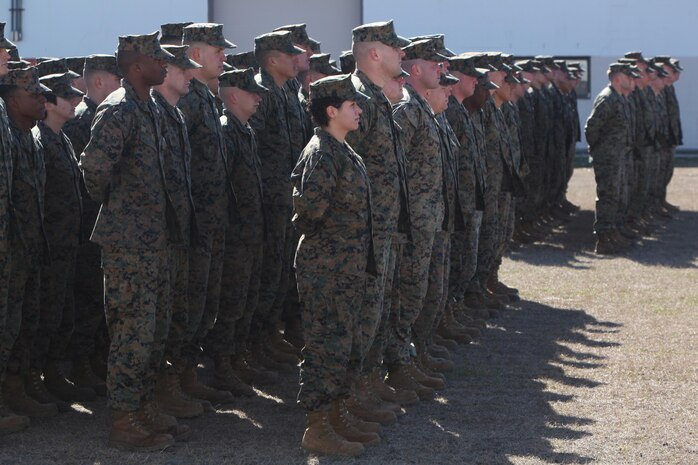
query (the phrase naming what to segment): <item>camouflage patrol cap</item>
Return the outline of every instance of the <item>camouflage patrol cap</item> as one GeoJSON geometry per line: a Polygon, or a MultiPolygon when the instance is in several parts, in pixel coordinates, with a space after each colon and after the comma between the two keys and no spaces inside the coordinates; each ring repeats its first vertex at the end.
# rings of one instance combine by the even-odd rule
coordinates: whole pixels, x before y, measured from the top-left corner
{"type": "Polygon", "coordinates": [[[353,43],[370,42],[380,42],[391,47],[398,48],[406,47],[410,42],[409,40],[396,34],[392,20],[385,22],[377,22],[360,25],[352,30],[352,39],[353,43]]]}
{"type": "Polygon", "coordinates": [[[341,53],[339,58],[340,66],[342,73],[353,73],[356,67],[355,59],[351,50],[349,50],[341,53]]]}
{"type": "Polygon", "coordinates": [[[517,77],[514,71],[513,70],[508,72],[507,73],[504,78],[504,82],[506,82],[510,84],[520,84],[522,83],[517,77]]]}
{"type": "Polygon", "coordinates": [[[183,27],[182,44],[189,44],[197,42],[202,42],[212,46],[227,49],[236,48],[237,46],[223,37],[223,25],[214,23],[193,23],[183,27]]]}
{"type": "Polygon", "coordinates": [[[351,74],[339,74],[341,75],[330,76],[320,79],[310,84],[310,99],[333,98],[337,98],[343,101],[348,100],[361,102],[369,99],[369,97],[357,90],[353,83],[351,74]]]}
{"type": "Polygon", "coordinates": [[[661,65],[664,65],[675,71],[677,70],[672,61],[673,60],[671,57],[667,56],[655,56],[653,60],[657,63],[661,63],[661,65]]]}
{"type": "Polygon", "coordinates": [[[32,64],[27,61],[23,60],[18,60],[20,61],[9,61],[7,64],[8,70],[15,69],[25,69],[30,67],[31,65],[32,64]]]}
{"type": "Polygon", "coordinates": [[[485,60],[490,66],[494,68],[495,71],[507,71],[507,66],[505,63],[501,52],[495,52],[485,52],[483,60],[485,60]]]}
{"type": "Polygon", "coordinates": [[[524,77],[523,76],[521,73],[517,73],[516,76],[516,77],[520,82],[518,83],[522,84],[526,84],[531,82],[532,81],[524,77]]]}
{"type": "Polygon", "coordinates": [[[444,73],[440,75],[439,81],[439,85],[442,86],[449,86],[454,85],[460,82],[458,78],[453,75],[449,73],[444,73]]]}
{"type": "Polygon", "coordinates": [[[670,62],[675,69],[679,71],[683,71],[683,69],[680,64],[679,60],[674,58],[671,58],[670,62]]]}
{"type": "Polygon", "coordinates": [[[0,48],[4,48],[8,49],[12,48],[16,48],[16,45],[7,39],[4,34],[4,31],[6,23],[4,22],[0,22],[0,48]]]}
{"type": "Polygon", "coordinates": [[[476,67],[476,60],[474,56],[466,56],[461,55],[449,58],[449,70],[459,72],[465,75],[477,78],[489,71],[488,69],[480,68],[476,67]]]}
{"type": "Polygon", "coordinates": [[[308,36],[306,28],[306,24],[296,24],[294,25],[287,25],[276,28],[271,32],[286,31],[291,32],[291,38],[293,43],[302,45],[308,47],[312,49],[314,43],[319,47],[319,42],[313,39],[308,36]]]}
{"type": "Polygon", "coordinates": [[[61,74],[54,74],[43,76],[39,80],[39,82],[49,88],[52,95],[66,99],[71,99],[81,97],[85,94],[72,86],[72,79],[68,73],[63,73],[61,74]]]}
{"type": "Polygon", "coordinates": [[[471,59],[473,61],[473,65],[477,68],[484,69],[488,72],[493,71],[497,71],[497,68],[491,65],[489,57],[485,53],[477,52],[467,52],[459,55],[459,57],[463,57],[471,59]]]}
{"type": "Polygon", "coordinates": [[[315,54],[310,57],[309,64],[309,70],[315,72],[327,75],[331,75],[342,74],[341,70],[334,68],[330,63],[330,54],[315,54]]]}
{"type": "Polygon", "coordinates": [[[82,56],[80,57],[69,57],[65,58],[68,69],[73,72],[81,76],[83,75],[85,61],[86,57],[82,56]]]}
{"type": "Polygon", "coordinates": [[[219,87],[236,87],[249,92],[256,93],[263,93],[268,92],[269,89],[256,82],[254,69],[250,67],[246,69],[238,69],[224,72],[218,77],[219,87]]]}
{"type": "Polygon", "coordinates": [[[172,58],[171,54],[162,49],[157,37],[160,32],[156,31],[152,33],[141,35],[135,35],[119,36],[119,43],[117,51],[117,55],[122,52],[134,52],[158,60],[167,60],[172,58]]]}
{"type": "Polygon", "coordinates": [[[429,40],[433,42],[436,49],[439,53],[447,57],[452,57],[456,54],[449,49],[445,47],[445,39],[443,34],[432,34],[430,35],[425,35],[413,37],[408,40],[413,41],[411,42],[422,40],[429,40]]]}
{"type": "Polygon", "coordinates": [[[499,88],[499,86],[494,83],[490,81],[488,73],[484,73],[482,76],[478,77],[478,85],[482,86],[487,89],[491,90],[499,88]]]}
{"type": "Polygon", "coordinates": [[[311,50],[316,54],[317,53],[321,53],[321,43],[311,38],[310,41],[311,41],[310,46],[311,50]]]}
{"type": "Polygon", "coordinates": [[[36,67],[27,67],[29,68],[13,69],[9,70],[7,74],[0,78],[0,85],[18,87],[34,94],[41,94],[50,92],[50,89],[40,83],[38,71],[36,67]]]}
{"type": "Polygon", "coordinates": [[[7,49],[10,56],[10,61],[19,61],[21,60],[18,49],[17,47],[12,47],[7,49]]]}
{"type": "Polygon", "coordinates": [[[542,63],[538,62],[539,61],[528,59],[530,60],[519,60],[514,63],[523,71],[531,73],[541,72],[542,63]]]}
{"type": "Polygon", "coordinates": [[[160,42],[161,44],[176,45],[182,45],[183,28],[192,24],[192,22],[181,22],[179,23],[167,23],[161,25],[161,33],[160,42]]]}
{"type": "Polygon", "coordinates": [[[568,66],[566,60],[554,60],[554,62],[557,67],[557,69],[559,69],[565,72],[569,72],[568,66]]]}
{"type": "Polygon", "coordinates": [[[188,58],[187,52],[189,48],[189,45],[182,45],[178,46],[174,45],[166,45],[168,44],[162,46],[164,50],[165,50],[171,54],[173,58],[167,59],[166,61],[167,63],[178,67],[184,69],[194,69],[201,68],[201,65],[188,58]]]}
{"type": "Polygon", "coordinates": [[[439,54],[433,43],[431,40],[419,40],[411,43],[402,49],[405,54],[403,60],[411,60],[420,59],[435,62],[442,62],[448,59],[446,56],[439,54]]]}
{"type": "Polygon", "coordinates": [[[251,67],[256,69],[259,67],[257,61],[255,57],[254,51],[250,51],[239,53],[226,55],[226,62],[235,68],[242,69],[250,68],[251,67]]]}
{"type": "Polygon", "coordinates": [[[550,70],[559,69],[555,62],[555,61],[554,57],[545,55],[538,55],[534,57],[536,58],[535,59],[541,62],[550,70]]]}
{"type": "Polygon", "coordinates": [[[615,62],[610,64],[608,71],[609,76],[618,73],[622,73],[634,78],[639,78],[642,76],[636,72],[639,69],[637,67],[626,63],[615,62]]]}
{"type": "Polygon", "coordinates": [[[657,61],[656,58],[647,58],[648,67],[647,71],[652,72],[656,72],[658,77],[663,78],[668,76],[668,73],[664,70],[663,65],[664,63],[657,61]]]}
{"type": "Polygon", "coordinates": [[[41,77],[53,74],[58,74],[69,73],[72,80],[80,77],[80,74],[74,72],[69,69],[65,58],[57,58],[46,60],[41,62],[36,65],[40,78],[41,77]]]}
{"type": "Polygon", "coordinates": [[[632,52],[627,52],[624,54],[624,58],[632,59],[636,61],[640,61],[644,62],[646,61],[641,51],[630,51],[632,52]]]}
{"type": "Polygon", "coordinates": [[[255,56],[262,52],[275,50],[284,53],[292,55],[302,54],[306,52],[293,44],[292,33],[288,31],[275,31],[255,37],[255,56]]]}
{"type": "Polygon", "coordinates": [[[85,58],[84,71],[105,71],[117,76],[120,76],[115,55],[99,54],[94,54],[85,58]]]}

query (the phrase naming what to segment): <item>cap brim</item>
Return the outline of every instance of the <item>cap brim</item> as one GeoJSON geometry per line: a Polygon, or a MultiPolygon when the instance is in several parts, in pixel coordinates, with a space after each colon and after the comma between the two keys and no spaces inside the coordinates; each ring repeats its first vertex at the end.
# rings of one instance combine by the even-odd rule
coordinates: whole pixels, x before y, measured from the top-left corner
{"type": "Polygon", "coordinates": [[[251,83],[243,88],[241,89],[249,92],[261,94],[269,91],[269,89],[254,82],[255,83],[251,83]]]}
{"type": "Polygon", "coordinates": [[[301,48],[294,45],[290,48],[285,50],[285,54],[286,53],[293,55],[297,55],[304,54],[307,52],[305,50],[301,48]]]}
{"type": "Polygon", "coordinates": [[[0,42],[0,47],[3,48],[9,49],[10,48],[16,48],[16,45],[7,39],[3,37],[2,41],[1,39],[0,42]]]}
{"type": "Polygon", "coordinates": [[[487,83],[478,84],[481,85],[487,89],[490,90],[498,89],[500,87],[494,83],[490,81],[485,82],[487,83]]]}
{"type": "Polygon", "coordinates": [[[408,39],[398,35],[390,38],[382,41],[381,42],[389,46],[396,48],[403,48],[411,44],[411,41],[408,39]]]}
{"type": "Polygon", "coordinates": [[[28,92],[36,94],[41,94],[52,93],[52,90],[48,87],[43,84],[39,83],[37,84],[39,85],[32,85],[26,89],[28,92]]]}
{"type": "Polygon", "coordinates": [[[81,77],[81,74],[75,72],[71,70],[70,70],[66,73],[70,79],[77,79],[81,77]]]}
{"type": "Polygon", "coordinates": [[[211,46],[227,49],[232,49],[237,48],[237,45],[236,45],[229,41],[225,39],[222,39],[222,40],[210,43],[211,46]]]}
{"type": "Polygon", "coordinates": [[[79,97],[82,97],[84,94],[80,91],[77,89],[73,87],[70,88],[70,89],[65,92],[59,94],[49,89],[50,93],[62,98],[68,100],[79,97]]]}
{"type": "Polygon", "coordinates": [[[154,54],[151,57],[158,60],[163,60],[168,62],[172,62],[175,58],[174,55],[173,55],[160,47],[160,48],[156,49],[154,54]]]}

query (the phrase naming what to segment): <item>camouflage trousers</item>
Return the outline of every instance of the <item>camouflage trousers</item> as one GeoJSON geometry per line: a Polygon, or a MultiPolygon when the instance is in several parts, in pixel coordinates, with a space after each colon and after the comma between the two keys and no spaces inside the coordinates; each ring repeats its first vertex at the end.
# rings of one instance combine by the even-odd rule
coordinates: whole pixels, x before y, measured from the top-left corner
{"type": "Polygon", "coordinates": [[[189,267],[191,251],[190,247],[169,247],[169,271],[171,314],[171,319],[165,349],[164,361],[170,362],[172,372],[181,373],[187,368],[187,364],[182,355],[182,351],[186,344],[190,342],[194,335],[196,328],[190,324],[190,310],[188,290],[190,265],[189,267]]]}
{"type": "Polygon", "coordinates": [[[70,341],[74,323],[74,312],[75,304],[73,294],[77,248],[51,248],[51,262],[42,266],[41,272],[40,295],[40,320],[39,325],[30,356],[31,368],[39,370],[43,369],[48,359],[59,360],[65,358],[67,348],[70,341]]]}
{"type": "Polygon", "coordinates": [[[497,228],[495,252],[495,261],[499,260],[503,254],[508,244],[512,237],[515,223],[515,201],[511,192],[501,192],[498,201],[498,215],[499,219],[497,228]]]}
{"type": "Polygon", "coordinates": [[[440,231],[435,234],[432,250],[428,278],[428,286],[423,306],[412,327],[414,338],[414,343],[418,354],[425,353],[428,347],[433,341],[433,333],[444,312],[448,295],[448,286],[450,267],[449,261],[450,253],[450,233],[446,231],[440,231]]]}
{"type": "Polygon", "coordinates": [[[616,228],[621,211],[624,187],[625,152],[622,148],[617,151],[592,152],[594,173],[596,182],[596,202],[594,230],[597,234],[611,231],[616,228]]]}
{"type": "Polygon", "coordinates": [[[450,271],[449,274],[449,301],[459,302],[463,299],[465,292],[478,292],[479,286],[473,289],[472,284],[477,268],[477,260],[479,244],[479,237],[482,221],[483,211],[476,210],[465,217],[465,231],[456,231],[451,237],[450,271]]]}
{"type": "Polygon", "coordinates": [[[412,234],[412,241],[404,244],[401,259],[400,257],[399,282],[400,304],[399,311],[392,316],[391,332],[385,355],[385,364],[391,366],[409,363],[412,326],[422,310],[428,289],[431,258],[436,232],[414,230],[412,234]]]}
{"type": "MultiPolygon", "coordinates": [[[[389,312],[389,302],[386,308],[385,295],[386,285],[389,275],[391,284],[393,272],[390,268],[392,236],[384,234],[376,234],[373,239],[374,251],[377,272],[375,277],[368,276],[366,282],[366,291],[359,320],[361,333],[360,345],[362,358],[365,359],[374,342],[382,322],[387,319],[385,315],[389,312]]],[[[370,371],[367,365],[366,370],[370,371]]]]}
{"type": "Polygon", "coordinates": [[[101,329],[105,328],[103,274],[101,266],[101,253],[100,248],[96,243],[89,242],[79,245],[77,253],[75,272],[75,282],[74,293],[75,305],[74,328],[69,346],[69,350],[72,358],[93,354],[95,350],[95,341],[101,329]]]}
{"type": "Polygon", "coordinates": [[[483,212],[479,237],[477,261],[476,273],[468,288],[470,292],[483,292],[486,288],[486,284],[496,256],[498,241],[498,233],[500,226],[499,208],[498,203],[500,195],[497,190],[491,188],[486,191],[485,200],[485,208],[483,212]]]}
{"type": "Polygon", "coordinates": [[[625,222],[628,218],[633,195],[635,191],[637,182],[637,173],[638,163],[633,150],[631,150],[626,154],[625,161],[625,166],[623,172],[622,196],[621,213],[619,221],[625,222]]]}
{"type": "Polygon", "coordinates": [[[558,201],[561,193],[564,189],[566,177],[567,152],[560,146],[551,145],[550,151],[546,160],[547,174],[547,178],[545,198],[546,205],[553,205],[558,201]]]}
{"type": "Polygon", "coordinates": [[[373,341],[365,355],[362,365],[362,372],[368,373],[381,366],[390,338],[393,333],[391,329],[394,322],[393,315],[399,314],[400,299],[399,288],[400,277],[399,276],[399,266],[402,253],[403,241],[399,236],[393,236],[391,240],[388,263],[386,270],[385,282],[382,303],[382,311],[379,323],[373,341]]]}
{"type": "Polygon", "coordinates": [[[263,248],[263,255],[261,273],[261,280],[257,306],[252,320],[249,339],[263,342],[266,335],[278,327],[283,310],[291,267],[293,252],[293,231],[291,223],[291,207],[272,205],[264,205],[266,213],[266,236],[263,248]]]}
{"type": "Polygon", "coordinates": [[[103,248],[102,259],[105,284],[105,313],[111,341],[108,362],[107,387],[108,391],[107,400],[110,408],[127,411],[137,410],[143,401],[152,397],[156,377],[162,365],[171,315],[170,305],[169,250],[136,250],[103,248]]]}
{"type": "Polygon", "coordinates": [[[572,143],[566,147],[565,152],[565,156],[563,162],[564,163],[563,168],[563,182],[561,190],[558,194],[557,199],[557,204],[565,200],[568,187],[571,179],[574,173],[574,165],[576,154],[576,143],[572,143]]]}
{"type": "Polygon", "coordinates": [[[12,314],[8,305],[11,264],[11,258],[12,252],[9,247],[7,250],[0,253],[0,383],[4,382],[5,373],[10,354],[19,330],[21,322],[21,314],[12,314]]]}
{"type": "Polygon", "coordinates": [[[187,342],[182,349],[182,362],[188,366],[196,366],[198,358],[201,354],[201,345],[205,340],[209,331],[213,326],[219,310],[225,241],[225,229],[221,228],[209,233],[210,240],[206,247],[199,245],[192,247],[189,265],[189,284],[188,288],[189,310],[188,314],[189,318],[188,329],[193,334],[191,337],[187,336],[187,342]]]}
{"type": "Polygon", "coordinates": [[[666,201],[667,192],[667,188],[673,176],[675,152],[675,147],[670,147],[659,150],[660,157],[658,183],[658,195],[661,202],[666,201]]]}
{"type": "Polygon", "coordinates": [[[8,304],[7,339],[3,343],[3,358],[6,350],[5,343],[10,343],[7,347],[9,354],[9,360],[3,360],[7,365],[7,372],[23,375],[29,373],[31,349],[34,343],[39,326],[40,316],[40,278],[43,256],[42,252],[27,250],[17,243],[12,243],[10,276],[8,292],[8,304]]]}
{"type": "Polygon", "coordinates": [[[326,410],[334,400],[348,397],[350,393],[351,380],[357,378],[360,367],[360,326],[358,321],[365,290],[365,278],[357,276],[296,270],[299,296],[303,304],[302,322],[305,344],[302,350],[303,360],[300,367],[300,390],[298,394],[298,403],[307,411],[326,410]]]}
{"type": "Polygon", "coordinates": [[[651,162],[653,147],[640,147],[634,152],[635,158],[634,187],[631,193],[629,209],[628,212],[631,219],[637,218],[647,210],[649,202],[651,162]]]}
{"type": "Polygon", "coordinates": [[[252,320],[257,305],[260,288],[263,251],[263,244],[250,244],[239,242],[233,243],[229,242],[226,247],[223,271],[223,282],[218,317],[204,344],[204,350],[212,356],[230,356],[234,354],[240,354],[244,352],[252,320]]]}
{"type": "Polygon", "coordinates": [[[290,256],[289,259],[289,270],[285,296],[281,313],[282,326],[287,327],[300,324],[301,318],[301,305],[298,294],[295,272],[293,268],[293,261],[296,249],[300,236],[297,230],[292,225],[291,229],[292,239],[289,243],[290,256]]]}

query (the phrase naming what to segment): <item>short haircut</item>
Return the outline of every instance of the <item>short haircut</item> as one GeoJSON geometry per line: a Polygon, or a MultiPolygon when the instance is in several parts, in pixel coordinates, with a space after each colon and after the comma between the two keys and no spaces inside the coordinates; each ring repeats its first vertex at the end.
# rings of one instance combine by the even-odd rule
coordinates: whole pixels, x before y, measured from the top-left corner
{"type": "Polygon", "coordinates": [[[326,110],[329,106],[339,109],[345,100],[337,97],[324,97],[326,98],[311,99],[309,103],[309,110],[313,120],[318,127],[326,127],[329,123],[329,119],[326,110]]]}
{"type": "Polygon", "coordinates": [[[117,66],[123,76],[126,76],[130,69],[132,65],[138,62],[140,58],[140,54],[134,51],[119,51],[116,58],[117,62],[117,66]]]}

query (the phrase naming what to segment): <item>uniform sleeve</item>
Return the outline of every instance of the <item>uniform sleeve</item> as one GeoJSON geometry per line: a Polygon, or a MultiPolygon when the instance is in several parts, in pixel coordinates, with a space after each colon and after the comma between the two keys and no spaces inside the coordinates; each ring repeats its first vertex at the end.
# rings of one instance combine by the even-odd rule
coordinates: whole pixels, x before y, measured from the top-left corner
{"type": "Polygon", "coordinates": [[[352,148],[361,147],[361,142],[372,130],[374,126],[376,118],[376,112],[375,105],[371,100],[358,103],[363,113],[360,116],[359,126],[357,130],[349,132],[346,137],[346,140],[352,148]]]}
{"type": "Polygon", "coordinates": [[[412,145],[412,141],[413,137],[417,131],[417,123],[414,115],[407,104],[400,104],[395,107],[393,114],[395,121],[400,127],[399,136],[402,147],[409,153],[409,149],[412,145]]]}
{"type": "Polygon", "coordinates": [[[271,97],[270,92],[266,92],[263,96],[258,107],[256,112],[250,117],[249,122],[250,126],[258,133],[264,130],[271,102],[271,97]]]}
{"type": "Polygon", "coordinates": [[[316,223],[325,215],[332,202],[337,183],[337,169],[331,157],[325,152],[319,151],[309,156],[304,166],[300,187],[294,190],[293,203],[296,213],[307,222],[316,223]]]}
{"type": "Polygon", "coordinates": [[[124,134],[128,132],[127,120],[121,111],[108,107],[99,112],[96,116],[91,131],[91,138],[80,158],[80,166],[82,170],[86,187],[91,197],[100,201],[106,200],[111,182],[123,152],[125,139],[124,134]]]}
{"type": "Polygon", "coordinates": [[[587,141],[590,147],[595,146],[601,139],[601,135],[603,130],[603,126],[608,122],[610,106],[608,100],[604,98],[596,101],[589,117],[587,120],[585,127],[585,133],[587,141]]]}

